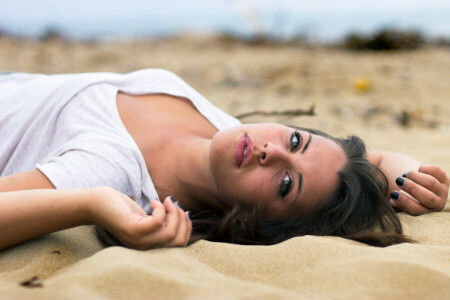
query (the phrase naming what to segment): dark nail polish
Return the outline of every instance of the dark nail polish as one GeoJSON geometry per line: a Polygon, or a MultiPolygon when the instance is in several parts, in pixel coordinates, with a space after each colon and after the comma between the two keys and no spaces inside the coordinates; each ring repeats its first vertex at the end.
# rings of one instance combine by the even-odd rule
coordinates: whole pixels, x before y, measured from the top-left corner
{"type": "Polygon", "coordinates": [[[175,203],[174,197],[172,196],[170,196],[171,201],[174,203],[175,203]]]}
{"type": "Polygon", "coordinates": [[[399,194],[397,192],[393,191],[392,193],[391,191],[391,198],[395,200],[398,200],[399,198],[399,194]]]}
{"type": "Polygon", "coordinates": [[[179,208],[183,209],[179,201],[177,201],[176,204],[177,204],[179,208]]]}
{"type": "Polygon", "coordinates": [[[399,176],[396,180],[396,184],[399,186],[403,186],[404,182],[404,179],[400,177],[399,176]]]}
{"type": "Polygon", "coordinates": [[[191,220],[191,213],[189,210],[187,213],[189,219],[191,220]]]}
{"type": "Polygon", "coordinates": [[[406,173],[401,176],[406,178],[407,176],[407,174],[406,173]]]}

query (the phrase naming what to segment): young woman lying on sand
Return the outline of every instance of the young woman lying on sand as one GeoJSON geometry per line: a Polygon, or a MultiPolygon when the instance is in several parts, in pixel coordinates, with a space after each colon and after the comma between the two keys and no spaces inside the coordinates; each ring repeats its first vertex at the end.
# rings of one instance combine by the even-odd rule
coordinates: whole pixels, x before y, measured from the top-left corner
{"type": "Polygon", "coordinates": [[[308,234],[340,236],[378,246],[382,246],[411,241],[401,233],[402,227],[394,209],[416,215],[440,210],[446,205],[450,179],[439,166],[422,166],[415,160],[403,154],[381,151],[366,151],[363,141],[355,136],[340,140],[315,130],[288,127],[277,124],[241,124],[235,119],[216,108],[177,76],[165,70],[149,69],[123,75],[108,73],[71,74],[47,76],[16,73],[0,76],[0,138],[0,249],[55,231],[85,224],[95,224],[100,238],[108,244],[120,244],[137,249],[182,246],[199,239],[246,244],[274,244],[295,236],[308,234]]]}

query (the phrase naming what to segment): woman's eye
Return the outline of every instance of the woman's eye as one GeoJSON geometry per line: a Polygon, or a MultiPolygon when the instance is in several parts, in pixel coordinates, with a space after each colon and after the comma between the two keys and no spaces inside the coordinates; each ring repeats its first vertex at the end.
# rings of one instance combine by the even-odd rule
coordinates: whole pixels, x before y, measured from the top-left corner
{"type": "Polygon", "coordinates": [[[288,194],[290,190],[292,185],[292,181],[288,174],[286,172],[286,174],[282,181],[280,185],[280,194],[283,199],[287,194],[288,194]]]}
{"type": "Polygon", "coordinates": [[[291,139],[290,144],[291,142],[291,147],[290,151],[293,152],[300,146],[301,142],[301,136],[298,130],[297,130],[291,135],[291,139]]]}

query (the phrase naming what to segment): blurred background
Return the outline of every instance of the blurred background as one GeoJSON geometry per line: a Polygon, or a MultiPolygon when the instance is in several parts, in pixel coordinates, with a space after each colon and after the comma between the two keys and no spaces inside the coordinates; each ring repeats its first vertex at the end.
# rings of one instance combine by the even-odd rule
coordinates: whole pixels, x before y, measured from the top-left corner
{"type": "Polygon", "coordinates": [[[307,36],[317,42],[334,42],[350,32],[369,33],[384,27],[422,31],[427,37],[450,37],[450,2],[441,0],[395,0],[362,1],[354,0],[341,1],[325,0],[320,1],[308,0],[178,0],[157,1],[135,0],[131,1],[121,0],[44,0],[38,1],[28,0],[2,1],[0,13],[0,28],[6,33],[28,37],[42,37],[50,30],[72,39],[99,39],[159,37],[183,33],[225,33],[248,37],[255,35],[265,35],[276,38],[285,39],[301,36],[307,36]]]}
{"type": "Polygon", "coordinates": [[[219,107],[232,115],[260,110],[264,111],[306,109],[315,107],[313,116],[289,114],[273,115],[253,115],[242,118],[243,122],[276,122],[317,128],[339,135],[354,133],[361,135],[370,147],[404,151],[426,162],[444,164],[445,169],[450,172],[450,83],[450,1],[429,0],[325,1],[301,0],[173,0],[160,1],[138,0],[40,0],[0,0],[0,71],[17,71],[38,73],[113,72],[131,72],[139,69],[155,67],[168,69],[175,72],[219,107]]]}

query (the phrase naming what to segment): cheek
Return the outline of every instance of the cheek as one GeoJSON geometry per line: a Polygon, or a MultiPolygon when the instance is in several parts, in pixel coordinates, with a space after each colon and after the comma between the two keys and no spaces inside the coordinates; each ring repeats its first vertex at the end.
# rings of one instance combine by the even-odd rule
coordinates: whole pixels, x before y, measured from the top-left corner
{"type": "Polygon", "coordinates": [[[261,203],[264,208],[270,203],[274,196],[273,185],[269,176],[256,172],[250,172],[246,174],[240,174],[227,181],[226,186],[221,186],[226,189],[222,191],[222,195],[226,195],[230,199],[227,201],[237,201],[249,205],[254,205],[261,203]]]}

